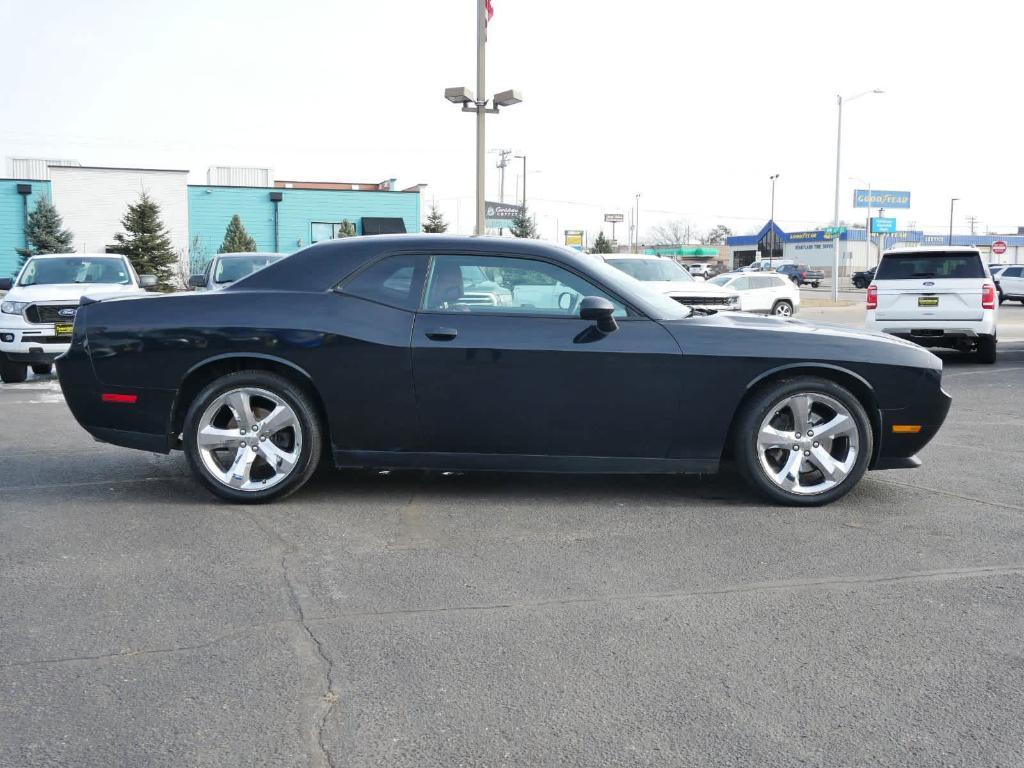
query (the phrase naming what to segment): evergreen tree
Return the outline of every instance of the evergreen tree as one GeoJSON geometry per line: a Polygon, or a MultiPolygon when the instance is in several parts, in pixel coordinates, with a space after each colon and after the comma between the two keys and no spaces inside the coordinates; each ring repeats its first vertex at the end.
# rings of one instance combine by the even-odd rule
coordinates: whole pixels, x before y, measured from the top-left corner
{"type": "Polygon", "coordinates": [[[257,252],[258,248],[255,239],[249,235],[242,222],[239,215],[235,214],[231,219],[226,229],[224,239],[217,253],[229,253],[257,252]]]}
{"type": "Polygon", "coordinates": [[[435,200],[432,204],[431,209],[426,222],[423,226],[423,232],[428,233],[443,233],[447,231],[448,225],[444,218],[443,214],[438,207],[435,200]]]}
{"type": "Polygon", "coordinates": [[[512,221],[511,233],[518,238],[524,238],[537,239],[538,235],[535,222],[529,215],[527,210],[524,206],[512,221]]]}
{"type": "Polygon", "coordinates": [[[20,264],[24,264],[28,257],[39,254],[58,253],[70,253],[74,250],[72,245],[73,235],[69,230],[63,228],[62,218],[53,203],[45,196],[37,201],[35,208],[29,215],[24,231],[28,247],[16,249],[20,257],[20,264]]]}
{"type": "Polygon", "coordinates": [[[339,224],[336,238],[346,238],[356,236],[356,229],[354,224],[347,219],[343,219],[341,223],[339,224]]]}
{"type": "Polygon", "coordinates": [[[611,243],[604,235],[602,230],[596,238],[592,249],[592,253],[604,254],[613,252],[611,243]]]}
{"type": "Polygon", "coordinates": [[[173,249],[170,238],[160,216],[160,206],[143,191],[136,203],[130,204],[122,222],[125,232],[115,234],[114,238],[117,245],[117,252],[126,255],[138,274],[151,274],[157,277],[160,290],[169,291],[174,288],[178,263],[178,256],[173,249]]]}

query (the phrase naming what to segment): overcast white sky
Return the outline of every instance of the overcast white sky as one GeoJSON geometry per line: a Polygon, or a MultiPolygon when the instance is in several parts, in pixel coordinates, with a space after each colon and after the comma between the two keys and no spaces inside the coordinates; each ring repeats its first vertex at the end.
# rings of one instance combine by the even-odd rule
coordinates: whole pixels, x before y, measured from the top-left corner
{"type": "MultiPolygon", "coordinates": [[[[888,93],[856,100],[844,109],[842,217],[861,218],[851,205],[854,175],[879,188],[912,190],[913,209],[896,213],[901,223],[942,231],[948,224],[949,198],[958,196],[956,231],[967,231],[965,215],[978,215],[981,229],[1005,232],[1024,224],[1020,31],[1024,6],[992,1],[853,3],[718,0],[712,3],[496,0],[488,50],[488,92],[521,88],[525,102],[488,119],[488,148],[508,147],[529,157],[528,199],[545,238],[570,227],[596,232],[605,211],[625,211],[639,191],[641,228],[680,217],[703,229],[722,222],[739,232],[753,231],[769,218],[770,174],[780,172],[775,215],[783,229],[809,228],[832,220],[837,92],[847,96],[879,86],[888,93]]],[[[397,177],[403,186],[426,181],[425,204],[434,197],[461,231],[471,230],[474,174],[474,119],[442,99],[444,86],[475,85],[474,0],[294,0],[42,1],[0,0],[0,84],[0,155],[76,158],[85,164],[188,168],[198,184],[212,164],[270,166],[278,178],[368,181],[397,177]]],[[[498,181],[490,156],[487,197],[496,200],[498,181]]],[[[506,175],[506,200],[514,195],[517,164],[506,175]]]]}

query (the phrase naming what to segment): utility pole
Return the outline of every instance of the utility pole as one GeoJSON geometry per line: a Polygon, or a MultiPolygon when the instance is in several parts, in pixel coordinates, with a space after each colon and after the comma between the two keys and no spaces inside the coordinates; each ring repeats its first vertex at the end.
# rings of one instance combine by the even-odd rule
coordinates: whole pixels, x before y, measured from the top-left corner
{"type": "Polygon", "coordinates": [[[975,229],[978,222],[978,216],[971,215],[966,217],[966,221],[969,223],[970,229],[970,233],[972,236],[975,235],[975,229]]]}
{"type": "Polygon", "coordinates": [[[635,213],[634,217],[635,237],[635,253],[639,253],[640,244],[639,241],[640,236],[639,223],[639,201],[641,194],[636,192],[635,199],[635,213]]]}
{"type": "Polygon", "coordinates": [[[524,155],[515,155],[514,158],[522,160],[522,197],[521,204],[525,210],[526,207],[526,188],[527,166],[527,157],[524,155]]]}
{"type": "Polygon", "coordinates": [[[953,229],[954,205],[959,199],[957,198],[951,198],[950,205],[949,235],[948,244],[950,246],[952,245],[953,229]]]}
{"type": "Polygon", "coordinates": [[[504,202],[504,194],[505,168],[507,167],[509,158],[512,154],[512,150],[508,149],[491,150],[500,156],[495,166],[499,171],[499,202],[504,202]]]}

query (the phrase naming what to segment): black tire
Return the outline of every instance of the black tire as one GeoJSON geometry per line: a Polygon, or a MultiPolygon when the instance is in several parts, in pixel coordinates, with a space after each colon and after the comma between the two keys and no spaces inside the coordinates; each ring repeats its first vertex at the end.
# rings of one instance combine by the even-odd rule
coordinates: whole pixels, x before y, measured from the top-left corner
{"type": "Polygon", "coordinates": [[[863,281],[859,279],[855,279],[853,282],[854,288],[858,289],[862,289],[866,287],[863,281]]]}
{"type": "Polygon", "coordinates": [[[813,288],[818,288],[820,284],[819,282],[813,282],[812,285],[813,288]]]}
{"type": "Polygon", "coordinates": [[[13,362],[5,358],[0,361],[0,380],[4,383],[22,383],[26,381],[28,368],[26,364],[22,363],[13,362]]]}
{"type": "Polygon", "coordinates": [[[1019,300],[1022,305],[1024,305],[1024,298],[1019,299],[1019,300]]]}
{"type": "Polygon", "coordinates": [[[733,452],[739,472],[753,489],[773,502],[784,505],[806,507],[828,504],[842,497],[854,487],[866,471],[873,449],[874,436],[869,418],[862,404],[849,390],[830,380],[809,376],[800,376],[768,383],[758,388],[744,404],[736,422],[733,437],[733,452]],[[761,464],[758,454],[757,441],[761,423],[781,400],[800,393],[823,394],[839,402],[848,410],[853,419],[860,449],[849,474],[831,489],[819,493],[806,495],[785,490],[771,481],[761,464]]]}
{"type": "Polygon", "coordinates": [[[976,352],[978,362],[984,364],[995,364],[997,357],[997,338],[994,336],[981,336],[978,340],[976,352]]]}
{"type": "Polygon", "coordinates": [[[300,489],[315,472],[323,451],[323,429],[318,412],[310,397],[302,388],[286,377],[267,371],[252,370],[228,374],[210,383],[199,393],[190,405],[184,421],[183,437],[184,451],[193,474],[214,494],[229,501],[244,503],[262,503],[281,499],[300,489]],[[280,398],[292,409],[302,430],[302,443],[297,462],[290,474],[276,485],[265,490],[245,491],[229,487],[214,476],[205,465],[197,445],[197,434],[200,420],[209,405],[218,397],[228,391],[244,387],[253,387],[268,391],[280,398]]]}
{"type": "Polygon", "coordinates": [[[771,314],[775,316],[788,317],[793,315],[793,304],[787,300],[779,300],[772,306],[771,314]]]}
{"type": "Polygon", "coordinates": [[[33,372],[37,375],[48,375],[52,373],[53,365],[48,363],[49,364],[33,364],[31,367],[33,372]]]}
{"type": "Polygon", "coordinates": [[[1006,298],[1001,289],[998,293],[998,305],[1002,305],[1006,299],[1006,298]]]}

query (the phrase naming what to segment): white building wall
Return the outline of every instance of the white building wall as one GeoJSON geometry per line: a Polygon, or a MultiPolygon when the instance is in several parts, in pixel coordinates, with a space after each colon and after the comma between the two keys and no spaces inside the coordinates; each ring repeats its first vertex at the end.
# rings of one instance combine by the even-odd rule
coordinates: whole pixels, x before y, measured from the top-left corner
{"type": "Polygon", "coordinates": [[[160,206],[161,216],[176,251],[188,253],[188,218],[187,171],[82,167],[49,167],[53,198],[67,228],[73,233],[75,251],[80,252],[103,253],[108,245],[114,244],[114,234],[123,231],[121,221],[129,204],[137,201],[143,190],[160,206]]]}

